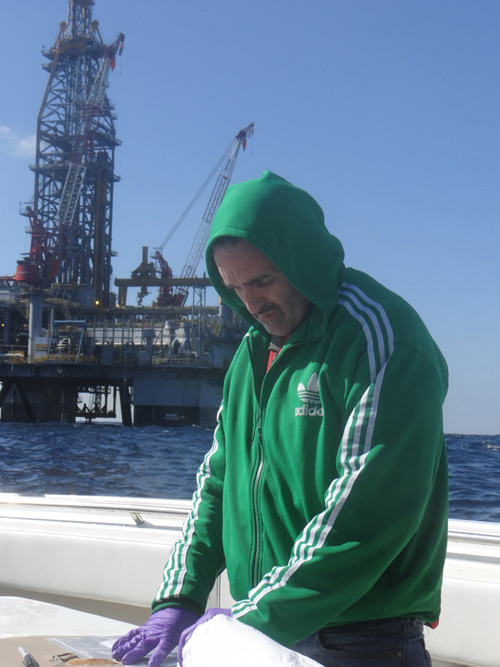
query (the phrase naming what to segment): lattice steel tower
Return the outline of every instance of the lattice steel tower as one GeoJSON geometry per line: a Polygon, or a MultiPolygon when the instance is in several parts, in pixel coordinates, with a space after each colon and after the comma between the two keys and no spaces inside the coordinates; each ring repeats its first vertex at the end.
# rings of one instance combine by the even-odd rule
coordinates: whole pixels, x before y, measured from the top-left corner
{"type": "Polygon", "coordinates": [[[106,94],[109,70],[114,68],[116,52],[121,53],[124,37],[121,33],[113,44],[107,45],[102,41],[97,22],[91,19],[94,0],[69,0],[68,20],[62,23],[55,45],[42,53],[50,61],[43,66],[50,74],[37,121],[36,164],[31,167],[35,174],[34,201],[24,212],[30,218],[32,236],[30,253],[18,263],[16,280],[41,287],[60,286],[62,294],[69,292],[71,299],[87,305],[96,302],[108,306],[110,294],[113,186],[118,179],[114,173],[114,151],[119,142],[116,137],[113,108],[106,94]]]}

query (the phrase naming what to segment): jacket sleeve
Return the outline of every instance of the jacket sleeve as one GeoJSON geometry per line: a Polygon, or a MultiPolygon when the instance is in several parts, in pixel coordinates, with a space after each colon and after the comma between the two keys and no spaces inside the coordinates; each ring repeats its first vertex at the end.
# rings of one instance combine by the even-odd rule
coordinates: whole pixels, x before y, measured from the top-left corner
{"type": "Polygon", "coordinates": [[[163,571],[163,581],[152,604],[153,611],[170,606],[183,607],[201,615],[205,610],[207,600],[217,577],[225,568],[221,532],[221,505],[225,466],[225,448],[221,415],[224,409],[221,405],[212,445],[197,473],[197,488],[193,496],[193,506],[184,525],[181,538],[174,544],[172,551],[163,571]]]}
{"type": "Polygon", "coordinates": [[[238,601],[233,608],[233,615],[283,644],[288,646],[323,627],[361,616],[360,620],[383,617],[385,611],[394,616],[403,615],[414,605],[422,604],[422,617],[426,614],[425,600],[417,598],[419,587],[439,590],[443,555],[443,532],[446,522],[447,485],[436,497],[435,482],[437,474],[443,480],[444,441],[442,427],[442,403],[446,391],[443,373],[418,351],[404,345],[394,350],[387,360],[370,376],[365,369],[350,384],[344,400],[345,426],[341,442],[331,444],[338,447],[337,472],[325,494],[323,511],[311,519],[298,537],[286,565],[272,568],[249,594],[248,599],[238,601]],[[440,503],[434,523],[424,517],[434,501],[440,503]],[[394,593],[393,601],[381,607],[381,591],[394,593]],[[434,576],[435,580],[431,585],[426,581],[434,576]]]}

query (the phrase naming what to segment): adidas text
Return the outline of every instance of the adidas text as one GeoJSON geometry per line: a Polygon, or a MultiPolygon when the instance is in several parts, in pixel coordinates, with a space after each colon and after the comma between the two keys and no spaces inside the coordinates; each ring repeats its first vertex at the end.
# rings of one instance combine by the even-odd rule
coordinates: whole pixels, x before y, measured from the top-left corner
{"type": "Polygon", "coordinates": [[[299,408],[295,408],[295,416],[298,417],[315,417],[313,416],[324,417],[324,410],[322,406],[311,406],[310,408],[307,404],[299,408]]]}

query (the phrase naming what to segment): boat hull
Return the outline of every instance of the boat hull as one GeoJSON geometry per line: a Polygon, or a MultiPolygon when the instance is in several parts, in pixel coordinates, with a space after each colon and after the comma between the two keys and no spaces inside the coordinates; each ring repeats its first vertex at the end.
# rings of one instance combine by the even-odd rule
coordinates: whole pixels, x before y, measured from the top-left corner
{"type": "MultiPolygon", "coordinates": [[[[22,497],[15,494],[0,494],[0,595],[30,598],[134,624],[141,624],[149,617],[151,600],[161,579],[163,567],[173,545],[180,535],[183,523],[190,508],[190,501],[71,496],[22,497]]],[[[497,631],[500,626],[500,524],[450,520],[448,550],[444,575],[442,614],[437,630],[426,629],[426,642],[435,666],[471,665],[478,667],[497,667],[500,653],[500,637],[497,631]]],[[[213,607],[227,607],[233,604],[224,572],[216,583],[208,604],[213,607]]]]}

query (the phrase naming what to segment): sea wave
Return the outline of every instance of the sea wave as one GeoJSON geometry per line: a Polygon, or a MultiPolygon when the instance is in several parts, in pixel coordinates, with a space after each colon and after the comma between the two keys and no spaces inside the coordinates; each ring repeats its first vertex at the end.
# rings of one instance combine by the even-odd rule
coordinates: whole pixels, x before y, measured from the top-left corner
{"type": "MultiPolygon", "coordinates": [[[[154,426],[129,428],[116,423],[104,424],[29,424],[0,424],[0,491],[42,496],[48,493],[189,499],[195,489],[195,473],[212,443],[212,431],[194,426],[170,429],[154,426]]],[[[500,476],[500,436],[446,434],[450,474],[450,516],[454,518],[500,522],[500,492],[497,481],[500,476]]]]}

